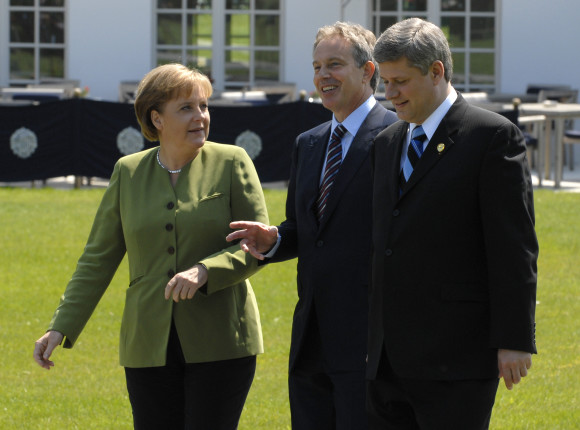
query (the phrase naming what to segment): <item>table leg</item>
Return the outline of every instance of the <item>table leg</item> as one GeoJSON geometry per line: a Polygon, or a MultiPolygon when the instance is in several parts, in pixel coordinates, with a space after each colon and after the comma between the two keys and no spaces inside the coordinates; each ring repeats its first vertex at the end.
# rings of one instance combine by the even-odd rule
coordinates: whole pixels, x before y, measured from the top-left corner
{"type": "Polygon", "coordinates": [[[562,139],[564,132],[564,118],[556,118],[555,121],[555,181],[554,179],[555,188],[559,188],[562,179],[563,173],[563,144],[562,139]]]}
{"type": "Polygon", "coordinates": [[[544,121],[544,124],[540,123],[536,124],[536,133],[538,143],[537,154],[537,164],[536,168],[538,175],[538,186],[541,187],[543,179],[543,171],[544,155],[545,141],[544,139],[547,132],[547,127],[548,121],[544,121]]]}
{"type": "Polygon", "coordinates": [[[546,179],[550,179],[551,161],[551,149],[552,127],[552,120],[546,120],[545,134],[544,161],[544,171],[545,169],[544,178],[546,179]]]}

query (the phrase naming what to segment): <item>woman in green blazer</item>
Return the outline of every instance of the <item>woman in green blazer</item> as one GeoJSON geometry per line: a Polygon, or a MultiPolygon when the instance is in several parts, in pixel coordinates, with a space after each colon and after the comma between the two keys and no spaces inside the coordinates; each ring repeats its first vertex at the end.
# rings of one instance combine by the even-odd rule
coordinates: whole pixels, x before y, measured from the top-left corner
{"type": "Polygon", "coordinates": [[[176,63],[155,68],[144,77],[137,90],[135,109],[144,136],[151,141],[159,141],[161,146],[121,158],[116,164],[96,216],[87,244],[46,333],[35,344],[34,359],[47,370],[55,364],[49,359],[56,346],[72,347],[111,280],[124,255],[128,255],[130,277],[120,335],[120,362],[125,369],[135,428],[157,428],[235,429],[254,375],[257,355],[263,351],[260,321],[256,300],[248,278],[258,270],[257,260],[225,240],[231,220],[248,219],[269,223],[259,179],[251,160],[242,148],[205,141],[209,132],[208,100],[212,92],[211,83],[205,75],[176,63]]]}

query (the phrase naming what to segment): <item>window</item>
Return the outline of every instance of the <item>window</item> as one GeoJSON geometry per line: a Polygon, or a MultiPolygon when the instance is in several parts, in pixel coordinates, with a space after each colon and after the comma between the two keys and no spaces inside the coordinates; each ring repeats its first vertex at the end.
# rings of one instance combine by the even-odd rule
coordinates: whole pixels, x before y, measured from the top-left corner
{"type": "Polygon", "coordinates": [[[494,92],[498,85],[496,77],[497,59],[496,39],[498,41],[497,24],[496,0],[372,0],[373,28],[377,36],[388,27],[399,20],[412,16],[424,18],[440,26],[449,41],[453,58],[454,71],[452,81],[455,88],[461,91],[481,91],[494,92]]]}
{"type": "Polygon", "coordinates": [[[9,41],[9,83],[15,85],[21,85],[54,79],[61,79],[65,77],[65,0],[10,0],[9,7],[10,30],[9,41]]]}
{"type": "Polygon", "coordinates": [[[177,62],[198,68],[213,79],[216,89],[236,89],[252,87],[258,83],[279,82],[281,78],[280,71],[281,0],[157,0],[156,21],[156,63],[177,62]]]}

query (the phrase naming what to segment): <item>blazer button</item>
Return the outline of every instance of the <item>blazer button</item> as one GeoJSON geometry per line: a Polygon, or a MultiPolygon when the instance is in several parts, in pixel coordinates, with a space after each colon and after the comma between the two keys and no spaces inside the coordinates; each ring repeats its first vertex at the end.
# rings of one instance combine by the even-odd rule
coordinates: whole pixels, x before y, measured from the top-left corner
{"type": "Polygon", "coordinates": [[[171,223],[167,223],[165,227],[167,231],[172,231],[173,229],[173,225],[171,223]]]}
{"type": "Polygon", "coordinates": [[[172,209],[173,209],[175,205],[174,202],[171,202],[167,203],[167,209],[171,210],[172,209]]]}
{"type": "Polygon", "coordinates": [[[395,217],[399,216],[400,212],[398,209],[395,209],[393,212],[393,216],[395,217]]]}
{"type": "Polygon", "coordinates": [[[171,269],[167,272],[167,274],[169,278],[173,278],[175,276],[175,272],[171,269]]]}
{"type": "Polygon", "coordinates": [[[321,248],[324,244],[323,240],[319,240],[316,242],[316,246],[320,248],[320,246],[321,248]]]}
{"type": "Polygon", "coordinates": [[[170,246],[167,250],[167,251],[170,255],[174,254],[175,250],[174,247],[170,246]]]}
{"type": "Polygon", "coordinates": [[[391,249],[387,249],[385,252],[385,254],[388,258],[389,257],[392,255],[392,251],[391,249]]]}

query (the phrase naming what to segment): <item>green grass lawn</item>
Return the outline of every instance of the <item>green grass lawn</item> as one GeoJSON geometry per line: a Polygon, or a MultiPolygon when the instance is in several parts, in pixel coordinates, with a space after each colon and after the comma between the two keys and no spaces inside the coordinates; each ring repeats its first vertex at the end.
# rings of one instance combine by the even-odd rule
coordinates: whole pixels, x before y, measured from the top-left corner
{"type": "MultiPolygon", "coordinates": [[[[5,362],[0,371],[0,429],[131,429],[132,424],[123,371],[118,364],[118,335],[128,274],[126,260],[121,266],[111,285],[73,350],[58,349],[53,357],[56,365],[50,372],[42,369],[32,361],[33,343],[44,331],[81,253],[103,190],[71,190],[0,188],[0,341],[5,362]]],[[[556,193],[550,190],[536,191],[537,232],[540,241],[539,282],[537,317],[537,340],[540,354],[535,356],[530,375],[511,392],[500,386],[492,420],[492,429],[580,429],[579,389],[580,385],[580,219],[580,194],[556,193]]],[[[286,377],[292,313],[296,301],[295,282],[295,260],[267,267],[251,279],[260,305],[266,352],[258,358],[257,372],[240,424],[240,430],[269,430],[290,429],[286,377]]],[[[265,190],[271,221],[275,224],[283,219],[285,192],[265,190]]]]}

